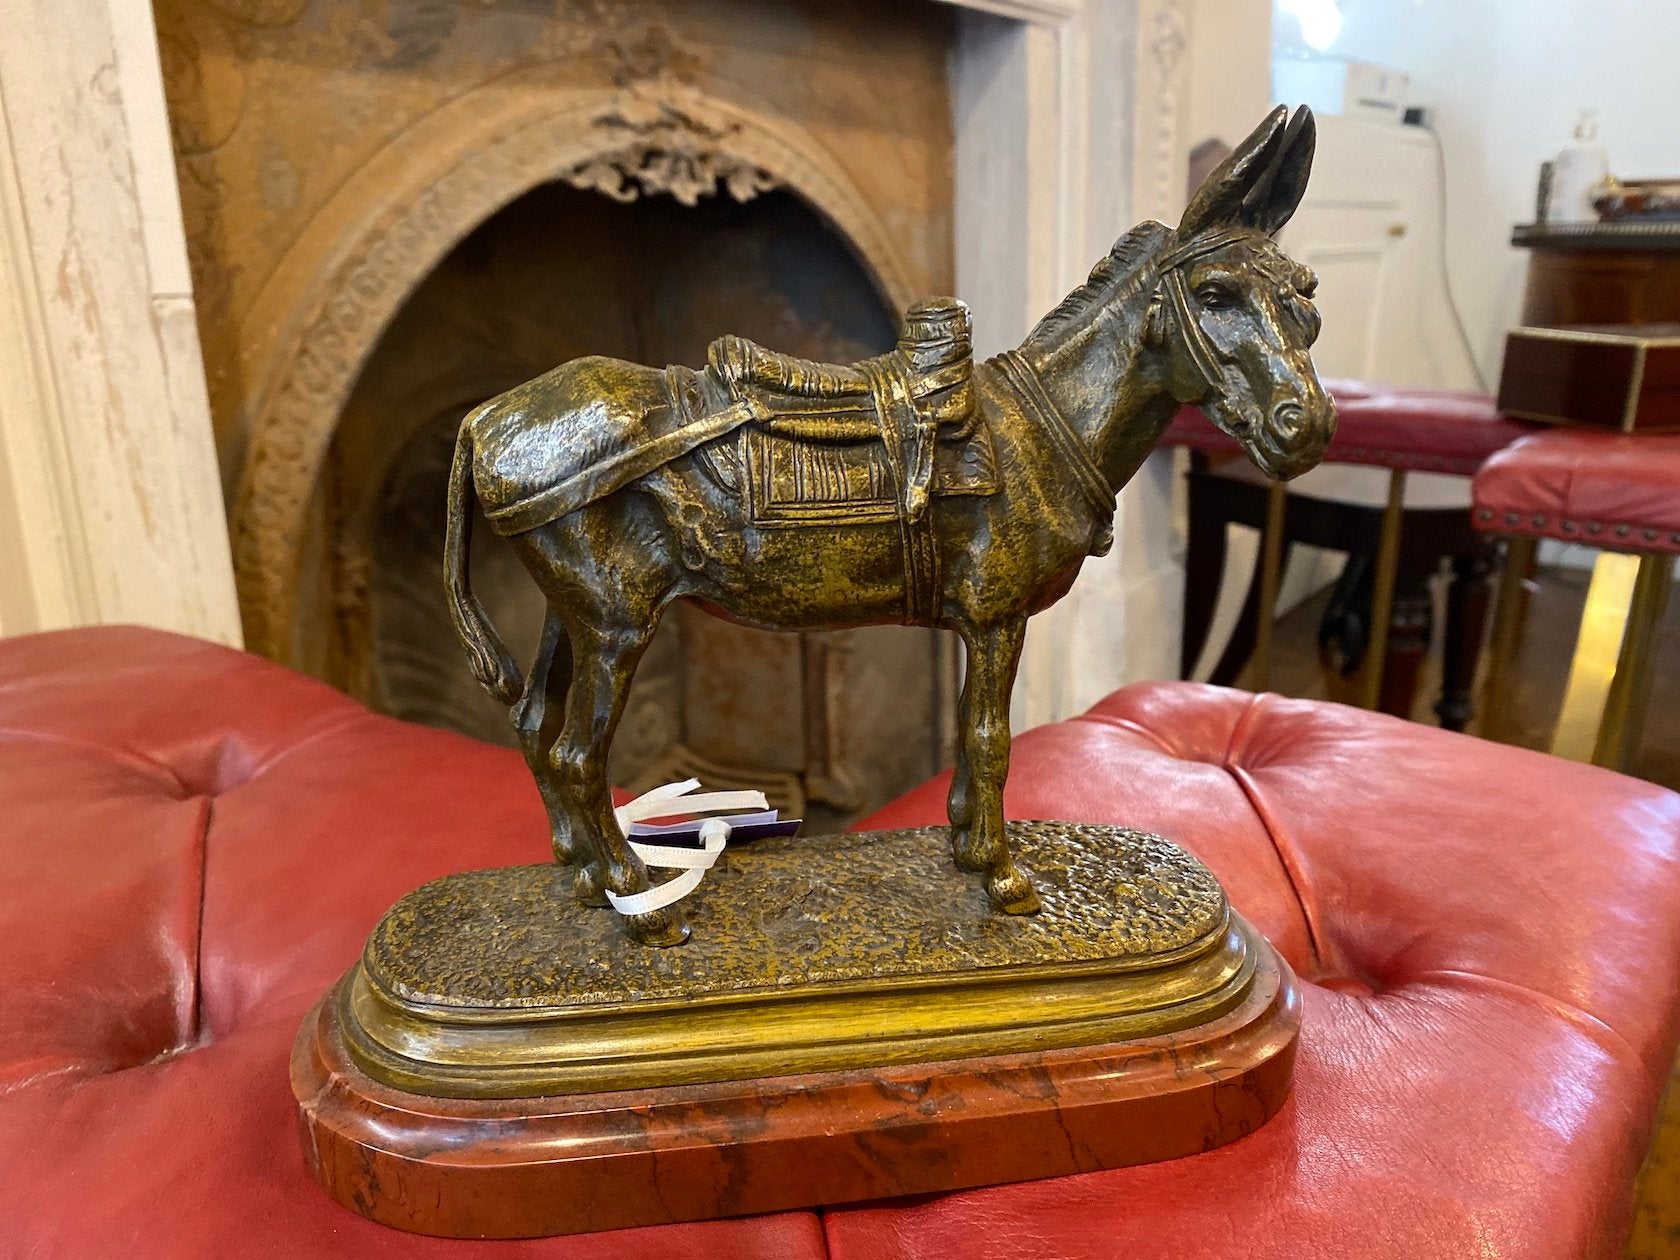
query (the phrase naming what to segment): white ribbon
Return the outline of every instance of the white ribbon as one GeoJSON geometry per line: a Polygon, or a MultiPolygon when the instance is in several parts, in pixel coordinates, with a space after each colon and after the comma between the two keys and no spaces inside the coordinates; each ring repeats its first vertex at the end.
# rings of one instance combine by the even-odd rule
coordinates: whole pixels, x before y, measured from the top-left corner
{"type": "Polygon", "coordinates": [[[647,843],[629,837],[632,823],[677,812],[683,813],[767,808],[767,801],[762,792],[751,790],[688,795],[700,786],[698,778],[656,787],[614,810],[615,818],[631,849],[647,866],[678,870],[684,873],[639,893],[621,895],[606,889],[606,895],[613,908],[623,915],[638,915],[669,906],[692,892],[719,858],[731,833],[730,821],[720,818],[705,819],[700,828],[701,849],[647,843]]]}

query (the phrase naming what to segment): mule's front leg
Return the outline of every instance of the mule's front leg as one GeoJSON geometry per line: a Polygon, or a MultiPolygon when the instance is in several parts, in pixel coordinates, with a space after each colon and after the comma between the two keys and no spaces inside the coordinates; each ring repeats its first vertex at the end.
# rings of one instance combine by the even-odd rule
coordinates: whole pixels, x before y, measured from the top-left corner
{"type": "Polygon", "coordinates": [[[1009,700],[1024,637],[1025,618],[964,633],[968,657],[964,691],[962,734],[967,763],[967,791],[960,794],[955,780],[951,800],[955,860],[961,868],[984,872],[987,892],[994,906],[1007,914],[1035,913],[1042,905],[1028,878],[1015,866],[1007,845],[1001,795],[1008,768],[1010,748],[1009,700]],[[965,805],[968,816],[966,829],[958,820],[958,808],[965,805]]]}
{"type": "Polygon", "coordinates": [[[947,804],[947,810],[953,848],[959,856],[969,848],[973,818],[973,778],[967,733],[974,727],[972,671],[966,672],[958,703],[955,762],[947,804]]]}

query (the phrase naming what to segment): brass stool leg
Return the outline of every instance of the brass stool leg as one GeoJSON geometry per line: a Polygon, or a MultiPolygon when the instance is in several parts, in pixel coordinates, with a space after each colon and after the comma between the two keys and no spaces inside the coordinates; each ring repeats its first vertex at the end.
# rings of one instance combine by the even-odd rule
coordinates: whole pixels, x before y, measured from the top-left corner
{"type": "Polygon", "coordinates": [[[1400,548],[1406,472],[1400,468],[1391,471],[1387,501],[1382,519],[1379,546],[1373,583],[1370,633],[1361,680],[1361,706],[1367,709],[1376,709],[1381,697],[1400,548]]]}
{"type": "Polygon", "coordinates": [[[1285,482],[1273,480],[1268,486],[1267,510],[1262,539],[1259,604],[1253,660],[1249,678],[1250,689],[1257,692],[1269,688],[1275,616],[1281,579],[1281,560],[1287,501],[1285,482]]]}
{"type": "Polygon", "coordinates": [[[1511,670],[1521,638],[1526,604],[1524,584],[1535,554],[1538,540],[1532,537],[1513,537],[1508,539],[1500,575],[1481,703],[1481,735],[1498,740],[1507,713],[1506,700],[1511,670]]]}
{"type": "Polygon", "coordinates": [[[1594,746],[1593,763],[1622,771],[1627,768],[1638,751],[1650,689],[1658,628],[1664,612],[1673,575],[1674,557],[1669,555],[1644,555],[1640,559],[1615,672],[1594,746]]]}
{"type": "Polygon", "coordinates": [[[1596,559],[1571,663],[1565,694],[1551,746],[1553,754],[1581,762],[1593,760],[1601,725],[1610,717],[1607,711],[1628,627],[1629,613],[1640,569],[1640,558],[1630,554],[1601,552],[1596,559]]]}

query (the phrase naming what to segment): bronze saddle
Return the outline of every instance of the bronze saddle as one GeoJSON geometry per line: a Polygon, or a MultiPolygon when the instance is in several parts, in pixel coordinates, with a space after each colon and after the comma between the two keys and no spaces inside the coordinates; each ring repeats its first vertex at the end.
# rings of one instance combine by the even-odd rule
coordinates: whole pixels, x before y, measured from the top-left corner
{"type": "Polygon", "coordinates": [[[881,520],[921,521],[931,495],[993,493],[997,484],[995,452],[974,404],[972,349],[967,308],[955,299],[937,299],[910,307],[895,350],[849,365],[822,363],[775,352],[739,336],[724,336],[711,344],[704,374],[672,369],[672,397],[685,421],[720,407],[747,407],[752,413],[733,448],[714,446],[703,450],[703,463],[717,479],[738,488],[737,473],[743,465],[754,522],[763,525],[881,520]]]}

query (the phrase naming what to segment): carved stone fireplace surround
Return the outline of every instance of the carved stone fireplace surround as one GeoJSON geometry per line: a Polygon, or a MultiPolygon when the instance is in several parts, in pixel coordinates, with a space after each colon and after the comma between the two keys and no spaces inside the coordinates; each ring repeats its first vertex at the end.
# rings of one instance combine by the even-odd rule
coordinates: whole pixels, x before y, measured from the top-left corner
{"type": "MultiPolygon", "coordinates": [[[[83,621],[135,619],[237,640],[230,608],[206,594],[227,588],[227,556],[213,531],[209,424],[201,395],[185,378],[198,347],[179,314],[191,307],[180,259],[179,204],[160,172],[170,169],[149,12],[134,0],[27,1],[0,53],[7,138],[0,150],[0,321],[23,332],[0,350],[0,472],[14,491],[15,537],[0,554],[0,631],[83,621]],[[109,257],[65,273],[63,229],[108,233],[109,257]],[[96,161],[102,166],[75,183],[75,218],[65,219],[62,161],[96,161]],[[152,368],[133,372],[135,329],[145,332],[152,368]],[[106,178],[109,151],[128,154],[127,172],[106,178]],[[99,386],[123,374],[124,391],[99,386]]],[[[1187,0],[963,0],[952,77],[956,157],[955,290],[975,308],[982,354],[1014,344],[1132,221],[1173,215],[1181,196],[1185,78],[1191,7],[1187,0]]],[[[1176,639],[1167,481],[1160,471],[1136,479],[1122,500],[1115,553],[1090,565],[1073,595],[1033,625],[1017,691],[1015,721],[1031,725],[1072,710],[1126,678],[1169,673],[1176,639]]],[[[364,246],[361,269],[342,256],[334,280],[354,281],[337,309],[276,312],[274,340],[295,335],[299,318],[342,330],[350,341],[323,336],[307,359],[274,359],[256,392],[276,424],[239,456],[230,507],[240,568],[305,525],[276,472],[319,458],[319,441],[293,400],[345,388],[381,314],[378,258],[447,238],[491,207],[472,207],[470,182],[433,169],[419,174],[432,193],[422,214],[349,236],[364,246]]],[[[733,161],[645,175],[683,188],[712,179],[752,183],[765,171],[796,187],[833,178],[763,120],[643,101],[584,93],[570,103],[583,133],[613,131],[634,151],[636,129],[694,125],[728,132],[733,161]]],[[[634,165],[597,164],[612,149],[600,141],[564,152],[511,117],[482,161],[546,163],[548,174],[609,181],[634,165]]],[[[890,294],[910,296],[893,231],[863,222],[842,225],[890,294]]],[[[284,656],[283,591],[259,585],[241,592],[247,642],[284,656]]],[[[815,201],[843,209],[847,193],[828,186],[815,201]]],[[[372,160],[361,177],[404,177],[372,160]]]]}

